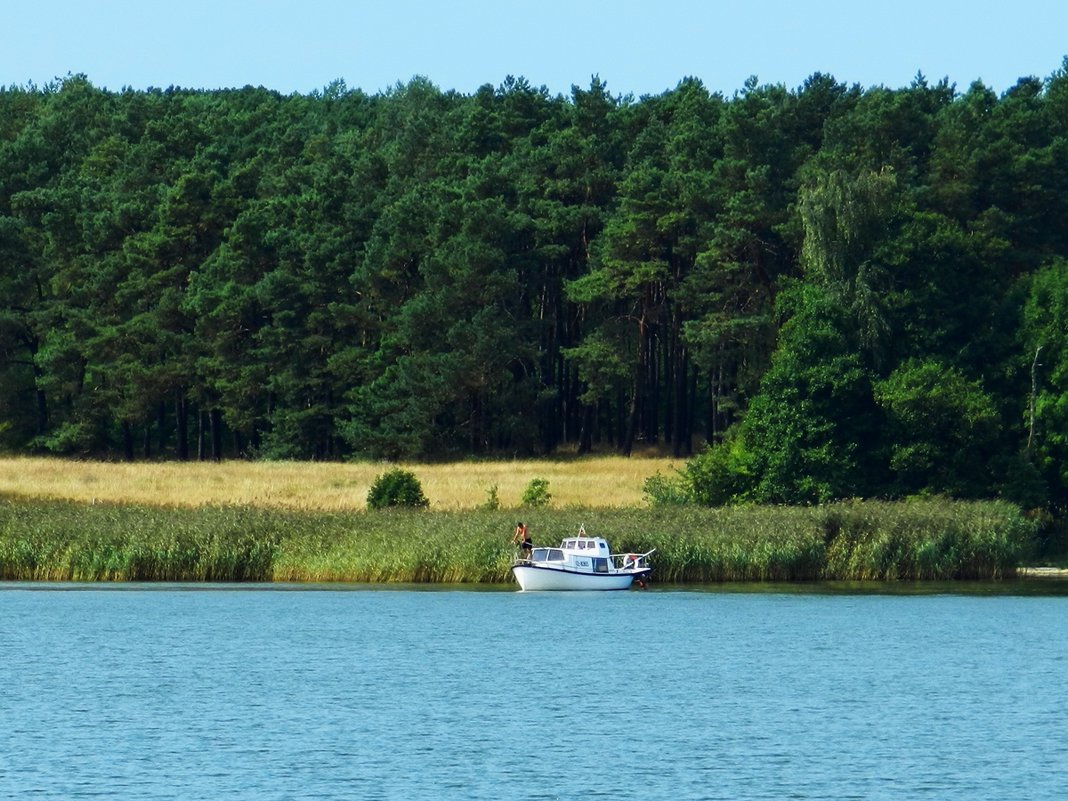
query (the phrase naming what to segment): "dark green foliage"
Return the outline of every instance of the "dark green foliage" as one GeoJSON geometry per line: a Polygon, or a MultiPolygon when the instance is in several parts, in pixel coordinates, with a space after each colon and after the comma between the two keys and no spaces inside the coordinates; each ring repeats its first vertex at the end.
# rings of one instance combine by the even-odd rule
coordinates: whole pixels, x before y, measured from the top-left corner
{"type": "Polygon", "coordinates": [[[750,454],[749,468],[755,479],[752,500],[774,503],[816,503],[844,497],[878,494],[882,468],[878,451],[881,420],[872,395],[873,374],[859,350],[851,313],[836,294],[821,286],[801,284],[782,294],[779,305],[792,314],[781,330],[779,346],[762,381],[760,394],[753,400],[741,430],[744,447],[750,454]]]}
{"type": "Polygon", "coordinates": [[[933,360],[923,361],[912,360],[904,363],[875,387],[875,399],[886,412],[890,447],[890,464],[902,493],[931,492],[966,497],[982,494],[989,486],[990,462],[999,433],[999,420],[991,399],[976,382],[967,380],[959,371],[933,360]]]}
{"type": "Polygon", "coordinates": [[[369,490],[367,498],[367,507],[372,510],[379,510],[392,507],[426,508],[430,503],[425,496],[418,478],[411,471],[395,468],[377,476],[369,490]]]}
{"type": "Polygon", "coordinates": [[[105,92],[80,74],[41,88],[0,88],[0,449],[125,458],[416,459],[660,447],[681,458],[712,444],[683,480],[700,503],[817,502],[835,498],[941,492],[972,497],[1008,497],[1058,513],[1068,505],[1065,261],[1068,256],[1068,61],[1044,81],[1026,77],[1000,97],[978,82],[959,94],[946,81],[862,90],[817,73],[795,89],[750,81],[728,98],[687,77],[673,90],[640,99],[613,96],[599,78],[563,98],[515,77],[468,95],[442,91],[423,77],[373,97],[336,83],[306,97],[256,89],[105,92]]]}
{"type": "Polygon", "coordinates": [[[1030,282],[1030,291],[1024,307],[1021,336],[1026,349],[1022,355],[1030,360],[1030,398],[1027,421],[1026,457],[1046,482],[1056,503],[1068,509],[1068,260],[1058,258],[1038,271],[1030,282]]]}

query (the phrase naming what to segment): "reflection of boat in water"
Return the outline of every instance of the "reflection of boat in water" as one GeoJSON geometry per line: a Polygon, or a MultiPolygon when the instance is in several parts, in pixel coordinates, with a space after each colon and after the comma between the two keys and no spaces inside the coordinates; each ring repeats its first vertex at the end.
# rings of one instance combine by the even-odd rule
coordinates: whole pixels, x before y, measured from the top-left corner
{"type": "Polygon", "coordinates": [[[653,551],[642,554],[611,554],[607,543],[603,538],[587,536],[583,528],[577,537],[564,539],[559,547],[539,547],[532,550],[529,558],[518,558],[512,566],[513,573],[522,590],[626,590],[637,580],[642,587],[652,569],[648,559],[653,551]]]}

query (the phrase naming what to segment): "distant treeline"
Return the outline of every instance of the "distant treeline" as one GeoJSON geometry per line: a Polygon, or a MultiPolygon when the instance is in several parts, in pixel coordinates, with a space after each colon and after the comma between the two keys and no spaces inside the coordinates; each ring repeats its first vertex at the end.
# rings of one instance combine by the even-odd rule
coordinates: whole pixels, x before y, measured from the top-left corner
{"type": "Polygon", "coordinates": [[[924,492],[1007,497],[1028,505],[1065,502],[1068,490],[1068,61],[1047,80],[1024,78],[1000,97],[978,82],[964,91],[918,77],[907,89],[859,88],[817,73],[796,89],[750,81],[730,98],[709,91],[695,78],[651,98],[614,97],[599,79],[560,97],[515,78],[468,95],[442,91],[423,78],[374,96],[334,83],[319,93],[285,96],[266,89],[103,91],[81,75],[50,85],[0,89],[0,449],[141,458],[433,458],[662,445],[681,457],[705,441],[720,443],[712,469],[728,497],[785,502],[924,492]]]}

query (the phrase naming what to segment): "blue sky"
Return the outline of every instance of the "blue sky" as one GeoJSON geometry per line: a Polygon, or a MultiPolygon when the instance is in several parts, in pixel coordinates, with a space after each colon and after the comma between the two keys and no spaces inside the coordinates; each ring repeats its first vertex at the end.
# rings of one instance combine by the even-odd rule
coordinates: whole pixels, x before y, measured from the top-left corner
{"type": "Polygon", "coordinates": [[[469,93],[486,83],[498,85],[509,73],[562,94],[599,74],[613,94],[657,94],[673,87],[685,76],[697,76],[712,90],[732,95],[749,76],[794,88],[818,70],[849,84],[906,86],[919,70],[933,81],[947,77],[963,91],[976,78],[1001,93],[1022,76],[1048,77],[1068,54],[1068,0],[1016,0],[1010,3],[981,0],[812,0],[798,3],[785,0],[657,0],[653,2],[585,0],[451,0],[445,3],[414,0],[304,0],[182,0],[164,3],[153,0],[54,0],[45,4],[19,0],[5,9],[0,26],[0,85],[42,84],[70,73],[85,73],[95,85],[110,89],[178,86],[200,88],[261,85],[287,93],[319,90],[336,78],[372,94],[421,74],[440,87],[469,93]]]}

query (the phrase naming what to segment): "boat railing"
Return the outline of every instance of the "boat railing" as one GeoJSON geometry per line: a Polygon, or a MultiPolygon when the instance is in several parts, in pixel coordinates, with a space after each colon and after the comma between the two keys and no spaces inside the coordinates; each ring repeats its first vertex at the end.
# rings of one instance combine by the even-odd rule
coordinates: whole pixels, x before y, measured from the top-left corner
{"type": "MultiPolygon", "coordinates": [[[[613,570],[638,569],[650,569],[649,557],[654,553],[656,548],[642,554],[632,553],[625,553],[611,554],[609,558],[613,570]]],[[[557,561],[553,560],[553,568],[565,572],[590,572],[586,569],[576,568],[564,561],[557,561]]],[[[525,555],[517,549],[514,559],[513,564],[518,565],[532,564],[534,560],[529,556],[525,555]]]]}
{"type": "Polygon", "coordinates": [[[648,552],[640,554],[632,553],[611,554],[611,558],[615,569],[649,568],[648,557],[657,549],[653,549],[648,552]]]}

